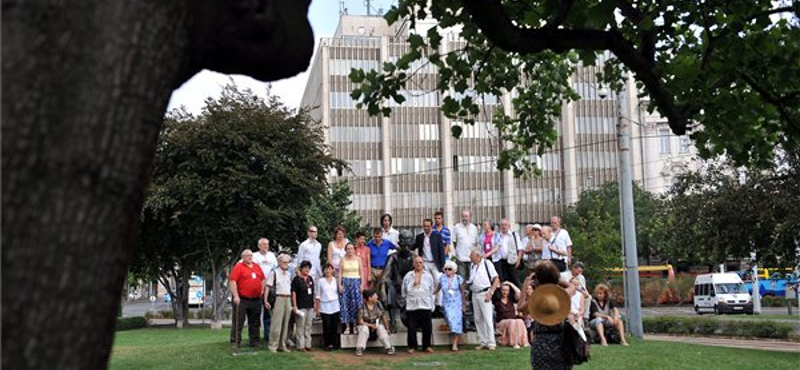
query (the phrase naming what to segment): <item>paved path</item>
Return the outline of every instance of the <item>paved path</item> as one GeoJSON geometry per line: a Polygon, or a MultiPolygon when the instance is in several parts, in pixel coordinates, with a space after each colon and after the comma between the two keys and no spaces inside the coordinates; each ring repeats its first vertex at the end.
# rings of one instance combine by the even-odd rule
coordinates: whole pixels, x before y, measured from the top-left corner
{"type": "Polygon", "coordinates": [[[800,343],[796,342],[784,341],[769,339],[761,339],[757,340],[711,337],[685,336],[677,336],[646,334],[645,340],[676,342],[696,344],[701,345],[762,350],[771,351],[789,352],[800,353],[800,343]]]}

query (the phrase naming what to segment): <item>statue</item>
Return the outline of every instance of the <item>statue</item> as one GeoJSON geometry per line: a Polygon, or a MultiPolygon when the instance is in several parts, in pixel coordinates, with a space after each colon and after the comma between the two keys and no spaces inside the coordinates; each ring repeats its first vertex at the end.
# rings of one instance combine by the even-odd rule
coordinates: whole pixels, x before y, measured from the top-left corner
{"type": "Polygon", "coordinates": [[[390,319],[390,330],[393,334],[397,332],[397,318],[399,315],[404,325],[406,324],[404,307],[405,303],[401,294],[402,282],[405,275],[413,269],[413,254],[410,250],[413,245],[414,237],[410,231],[406,229],[401,229],[399,235],[399,241],[397,251],[388,257],[384,273],[384,306],[388,308],[390,319]]]}

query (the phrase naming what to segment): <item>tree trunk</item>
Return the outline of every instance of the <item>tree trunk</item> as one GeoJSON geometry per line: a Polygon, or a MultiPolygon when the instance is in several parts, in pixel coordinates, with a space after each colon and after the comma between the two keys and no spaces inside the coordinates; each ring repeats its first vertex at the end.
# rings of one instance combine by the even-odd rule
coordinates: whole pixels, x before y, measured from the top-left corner
{"type": "Polygon", "coordinates": [[[72,2],[46,0],[2,0],[2,282],[2,328],[5,339],[2,348],[2,367],[12,369],[106,369],[122,290],[126,276],[159,128],[172,90],[205,67],[228,73],[244,73],[266,80],[286,77],[306,69],[314,42],[306,16],[309,1],[254,0],[257,9],[241,9],[244,3],[206,0],[140,1],[101,0],[72,2]]]}
{"type": "Polygon", "coordinates": [[[212,275],[214,279],[213,292],[213,299],[212,303],[213,307],[213,320],[211,326],[214,329],[221,329],[224,319],[224,310],[227,305],[227,298],[229,294],[229,290],[227,284],[227,271],[224,266],[220,268],[216,263],[212,263],[212,275]]]}

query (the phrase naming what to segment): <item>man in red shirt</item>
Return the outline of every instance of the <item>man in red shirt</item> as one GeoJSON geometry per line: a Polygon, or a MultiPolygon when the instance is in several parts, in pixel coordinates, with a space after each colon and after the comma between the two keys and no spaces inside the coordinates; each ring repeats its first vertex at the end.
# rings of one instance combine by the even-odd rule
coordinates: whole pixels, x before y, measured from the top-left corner
{"type": "Polygon", "coordinates": [[[229,288],[233,296],[234,318],[234,323],[236,330],[236,346],[238,347],[241,342],[241,334],[245,317],[246,315],[248,321],[249,341],[250,347],[255,347],[259,340],[260,321],[261,313],[261,305],[265,277],[261,268],[253,262],[253,252],[249,249],[245,249],[241,254],[241,262],[238,262],[232,269],[229,280],[229,288]]]}

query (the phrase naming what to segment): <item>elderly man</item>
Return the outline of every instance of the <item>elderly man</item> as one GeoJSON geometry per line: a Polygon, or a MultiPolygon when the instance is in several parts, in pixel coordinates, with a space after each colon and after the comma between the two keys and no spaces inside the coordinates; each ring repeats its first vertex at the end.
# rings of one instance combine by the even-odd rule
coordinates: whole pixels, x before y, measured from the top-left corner
{"type": "Polygon", "coordinates": [[[432,312],[434,308],[434,292],[436,289],[436,281],[432,276],[425,268],[425,264],[421,256],[415,256],[413,264],[413,270],[407,273],[403,280],[402,291],[402,295],[406,302],[406,309],[408,325],[407,337],[408,353],[414,353],[417,348],[417,330],[421,329],[422,333],[422,350],[428,352],[433,352],[432,343],[432,312]]]}
{"type": "Polygon", "coordinates": [[[552,236],[549,242],[550,244],[550,248],[545,248],[543,255],[543,259],[550,259],[558,268],[560,272],[565,272],[572,256],[572,242],[568,232],[561,227],[561,218],[557,216],[552,216],[551,220],[552,236]]]}
{"type": "Polygon", "coordinates": [[[316,280],[322,277],[321,261],[320,260],[322,246],[317,240],[318,230],[316,226],[310,225],[307,232],[308,238],[298,246],[298,252],[295,258],[295,266],[299,266],[302,261],[309,261],[312,265],[310,276],[316,280]]]}
{"type": "Polygon", "coordinates": [[[470,278],[467,283],[471,294],[476,326],[480,342],[480,344],[476,349],[484,349],[495,350],[496,346],[493,311],[492,296],[499,285],[500,281],[499,277],[492,263],[483,258],[483,250],[479,247],[474,247],[470,254],[471,266],[470,278]]]}
{"type": "MultiPolygon", "coordinates": [[[[274,253],[269,250],[269,240],[265,238],[261,238],[258,242],[258,251],[253,254],[253,259],[254,263],[258,264],[265,276],[275,268],[277,267],[277,259],[274,253]]],[[[263,312],[264,341],[268,342],[269,338],[270,324],[270,315],[269,311],[265,309],[263,312]]]]}
{"type": "Polygon", "coordinates": [[[245,317],[247,317],[249,334],[249,345],[254,348],[259,341],[259,336],[261,309],[261,298],[263,291],[263,282],[265,277],[260,267],[253,262],[253,252],[246,248],[241,254],[241,262],[238,262],[232,269],[229,280],[229,288],[233,296],[235,335],[235,341],[237,348],[241,342],[241,334],[245,317]]]}
{"type": "Polygon", "coordinates": [[[290,318],[292,313],[291,292],[291,285],[292,275],[289,270],[289,265],[291,258],[288,254],[281,254],[278,258],[278,267],[269,273],[266,280],[266,286],[264,296],[264,304],[267,309],[271,311],[271,324],[268,349],[273,353],[277,351],[290,352],[286,347],[286,340],[288,335],[290,318]],[[275,289],[276,296],[274,307],[271,307],[268,301],[270,289],[275,289]]]}
{"type": "Polygon", "coordinates": [[[455,252],[458,269],[457,273],[466,280],[469,278],[470,251],[477,245],[478,231],[477,227],[471,223],[471,211],[464,209],[461,213],[461,223],[456,224],[453,228],[453,232],[455,248],[455,252]]]}

